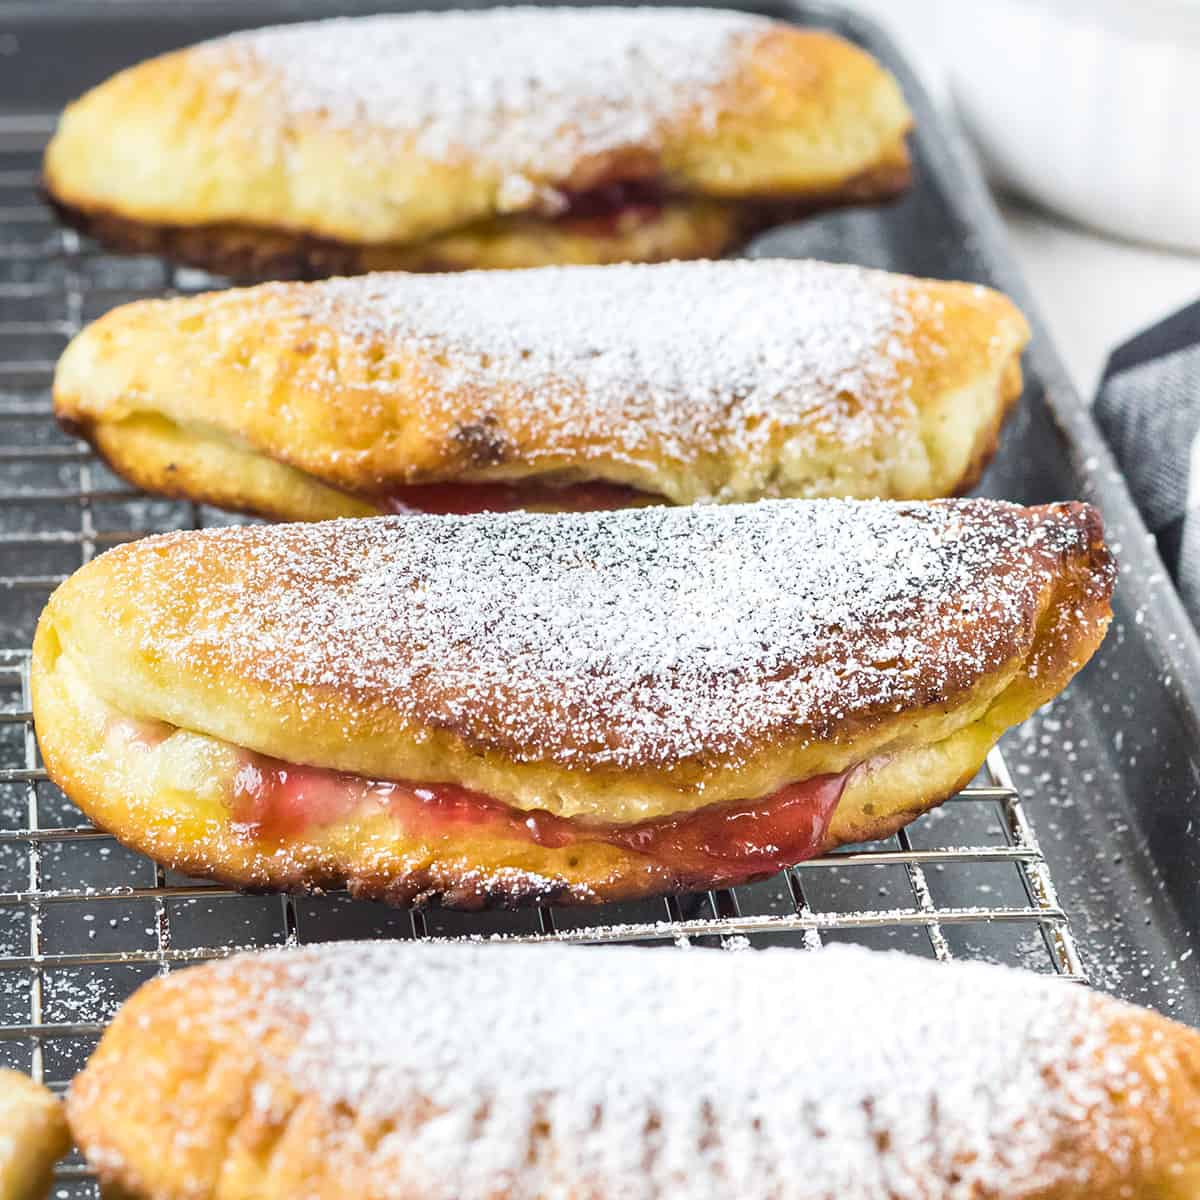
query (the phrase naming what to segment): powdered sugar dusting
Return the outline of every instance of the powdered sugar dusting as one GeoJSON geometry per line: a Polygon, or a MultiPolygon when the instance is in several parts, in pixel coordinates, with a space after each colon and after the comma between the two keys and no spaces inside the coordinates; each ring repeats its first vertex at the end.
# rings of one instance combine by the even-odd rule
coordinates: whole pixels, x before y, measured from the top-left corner
{"type": "Polygon", "coordinates": [[[715,952],[361,943],[238,959],[206,969],[204,1003],[185,1036],[228,1042],[230,1053],[249,1054],[276,1030],[295,1040],[284,1061],[267,1063],[251,1103],[265,1115],[281,1100],[276,1081],[297,1086],[316,1104],[395,1123],[371,1149],[355,1139],[360,1123],[332,1122],[330,1151],[369,1155],[379,1196],[445,1198],[502,1194],[516,1200],[565,1195],[724,1200],[731,1196],[803,1200],[1044,1195],[1056,1183],[1084,1184],[1109,1170],[1136,1167],[1147,1136],[1172,1102],[1157,1082],[1177,1051],[1167,1038],[1108,1039],[1106,1023],[1115,1010],[1099,998],[1046,977],[983,965],[934,965],[901,955],[834,947],[816,954],[782,950],[735,956],[715,952]]]}
{"type": "Polygon", "coordinates": [[[505,425],[529,425],[531,453],[552,456],[568,448],[585,461],[591,445],[629,461],[691,463],[715,453],[732,459],[731,470],[762,471],[755,457],[799,427],[842,448],[876,445],[880,456],[901,453],[887,438],[917,423],[903,372],[914,354],[909,280],[853,267],[794,261],[731,261],[469,273],[443,276],[379,275],[309,284],[297,305],[295,288],[263,288],[263,312],[272,312],[278,300],[314,323],[323,358],[336,363],[370,348],[382,361],[371,387],[414,403],[414,372],[386,367],[416,360],[433,396],[457,395],[467,407],[499,386],[520,388],[521,402],[505,425]]]}
{"type": "MultiPolygon", "coordinates": [[[[773,735],[840,737],[850,719],[948,700],[1032,644],[1038,599],[1068,557],[1088,554],[1090,536],[1083,505],[1030,510],[986,500],[910,504],[834,501],[778,501],[743,506],[647,509],[611,513],[390,518],[171,534],[112,551],[113,592],[149,598],[154,616],[129,628],[140,654],[175,665],[188,677],[246,678],[326,719],[342,711],[348,694],[524,759],[554,760],[566,765],[666,766],[691,757],[739,759],[773,735]]],[[[1098,549],[1092,563],[1097,598],[1111,586],[1106,561],[1098,549]]],[[[1097,620],[1095,607],[1072,619],[1097,620]]]]}
{"type": "MultiPolygon", "coordinates": [[[[230,59],[268,70],[273,96],[285,115],[318,113],[335,125],[377,129],[406,136],[420,154],[437,161],[485,160],[511,176],[505,186],[514,208],[528,207],[530,185],[566,177],[581,159],[634,147],[655,149],[664,130],[692,111],[711,124],[719,111],[718,87],[737,66],[747,40],[769,28],[770,22],[744,13],[699,9],[535,8],[529,7],[341,19],[272,28],[231,37],[205,48],[220,64],[230,59]]],[[[245,78],[233,78],[229,85],[245,86],[245,78]]]]}

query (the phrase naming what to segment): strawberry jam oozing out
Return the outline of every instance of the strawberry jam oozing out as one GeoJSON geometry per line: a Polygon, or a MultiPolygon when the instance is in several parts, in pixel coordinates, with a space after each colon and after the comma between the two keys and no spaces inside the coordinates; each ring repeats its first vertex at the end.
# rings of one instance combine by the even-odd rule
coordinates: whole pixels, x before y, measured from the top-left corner
{"type": "Polygon", "coordinates": [[[554,219],[575,232],[597,236],[613,235],[623,230],[655,219],[661,212],[666,198],[661,183],[653,179],[615,181],[587,190],[564,193],[565,206],[554,219]]]}
{"type": "Polygon", "coordinates": [[[551,508],[567,511],[594,511],[620,509],[654,502],[657,498],[633,488],[602,482],[559,485],[530,482],[526,483],[457,483],[414,485],[400,488],[380,498],[378,502],[390,512],[404,515],[418,513],[445,514],[463,514],[516,511],[532,508],[551,508]]]}
{"type": "Polygon", "coordinates": [[[372,780],[334,770],[292,764],[255,754],[247,754],[233,782],[233,820],[241,835],[259,842],[279,842],[374,808],[386,808],[410,837],[437,840],[470,830],[559,850],[580,841],[602,841],[642,854],[683,878],[717,878],[731,882],[775,872],[818,853],[851,771],[821,776],[789,785],[761,799],[714,805],[683,814],[632,824],[595,823],[558,817],[543,810],[522,811],[479,793],[452,784],[430,785],[372,780]]]}

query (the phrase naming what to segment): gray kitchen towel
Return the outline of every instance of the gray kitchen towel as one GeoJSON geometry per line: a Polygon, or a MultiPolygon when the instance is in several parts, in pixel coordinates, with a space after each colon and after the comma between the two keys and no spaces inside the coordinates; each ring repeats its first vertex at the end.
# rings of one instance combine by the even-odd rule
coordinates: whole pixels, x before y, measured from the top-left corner
{"type": "Polygon", "coordinates": [[[1200,305],[1198,301],[1119,347],[1109,358],[1095,404],[1095,416],[1117,459],[1148,528],[1156,537],[1161,555],[1195,624],[1200,625],[1200,305]]]}

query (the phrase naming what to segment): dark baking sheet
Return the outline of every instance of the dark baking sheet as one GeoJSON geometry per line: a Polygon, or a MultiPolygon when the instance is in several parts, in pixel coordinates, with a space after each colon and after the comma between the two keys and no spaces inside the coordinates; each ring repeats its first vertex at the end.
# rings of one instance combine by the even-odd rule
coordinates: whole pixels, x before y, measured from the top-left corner
{"type": "MultiPolygon", "coordinates": [[[[758,12],[831,27],[867,47],[898,74],[917,117],[917,186],[905,200],[885,210],[848,211],[773,231],[753,244],[751,255],[819,256],[930,276],[976,280],[1008,290],[1031,317],[1037,334],[1026,361],[1028,382],[1024,399],[981,490],[986,494],[1027,502],[1080,497],[1100,505],[1122,566],[1114,627],[1103,651],[1062,699],[1006,740],[1005,754],[1022,791],[1094,983],[1200,1024],[1196,966],[1189,939],[1197,921],[1200,832],[1195,823],[1200,776],[1200,648],[1083,400],[1075,392],[1016,267],[995,210],[959,136],[930,102],[896,49],[874,25],[841,10],[816,4],[746,5],[758,12]]],[[[6,128],[24,129],[29,115],[48,113],[112,71],[163,50],[238,28],[329,14],[379,11],[386,3],[289,3],[279,0],[137,3],[113,0],[107,3],[0,4],[0,148],[6,128]]],[[[212,939],[217,927],[227,943],[275,938],[277,901],[236,898],[211,902],[201,937],[212,939]]],[[[350,916],[353,907],[331,901],[312,918],[327,935],[408,930],[406,915],[350,916]]],[[[0,644],[21,651],[42,596],[35,589],[0,596],[0,644]]],[[[960,878],[950,868],[938,882],[948,903],[982,903],[994,886],[976,869],[960,878]]],[[[990,929],[957,936],[956,952],[1003,958],[1004,929],[990,929]]],[[[188,522],[175,506],[134,500],[141,529],[188,522]]],[[[0,531],[38,520],[36,506],[0,506],[0,531]]],[[[118,290],[132,266],[100,255],[87,266],[100,280],[110,270],[118,290]]],[[[58,266],[35,259],[10,268],[10,278],[33,280],[58,266]]],[[[57,886],[79,881],[66,852],[47,865],[57,886]]],[[[141,259],[142,289],[168,285],[159,265],[141,259]]],[[[7,491],[30,481],[0,461],[7,491]]],[[[120,849],[112,851],[111,880],[123,879],[120,849]]],[[[96,945],[97,930],[79,928],[80,944],[96,945]]],[[[124,923],[144,921],[132,900],[124,923]]],[[[54,919],[70,929],[70,914],[56,906],[54,919]]],[[[77,821],[66,808],[50,821],[77,821]]],[[[110,987],[122,992],[138,972],[110,987]]],[[[100,928],[100,945],[118,936],[100,928]]],[[[457,930],[463,918],[438,918],[457,930]]],[[[491,931],[487,920],[463,927],[491,931]]]]}

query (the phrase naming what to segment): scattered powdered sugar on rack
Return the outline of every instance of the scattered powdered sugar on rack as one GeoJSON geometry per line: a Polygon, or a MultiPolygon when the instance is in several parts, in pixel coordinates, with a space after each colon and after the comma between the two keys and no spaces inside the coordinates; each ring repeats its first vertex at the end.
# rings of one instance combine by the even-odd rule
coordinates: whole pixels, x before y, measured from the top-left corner
{"type": "MultiPolygon", "coordinates": [[[[687,954],[632,948],[501,947],[347,943],[226,961],[152,986],[176,993],[168,1010],[202,1062],[212,1053],[245,1056],[258,1077],[248,1104],[263,1120],[283,1121],[298,1089],[334,1173],[354,1162],[380,1197],[621,1196],[623,1200],[765,1198],[772,1200],[892,1200],[904,1196],[1039,1196],[1069,1182],[1076,1187],[1140,1165],[1149,1140],[1190,1098],[1161,1085],[1174,1065],[1195,1050],[1134,1024],[1120,1041],[1107,1032],[1117,1006],[1051,978],[976,964],[944,965],[846,947],[810,953],[777,949],[737,956],[699,949],[687,954]]],[[[126,1032],[126,1078],[141,1080],[136,1045],[126,1032]]],[[[146,994],[140,1020],[153,1030],[165,1020],[146,994]]]]}
{"type": "Polygon", "coordinates": [[[202,48],[218,68],[231,62],[230,89],[243,89],[254,80],[246,71],[266,70],[273,100],[283,115],[318,114],[336,126],[380,130],[409,137],[418,153],[438,161],[482,160],[531,183],[563,179],[581,159],[634,147],[655,147],[667,127],[684,119],[712,125],[722,105],[718,90],[745,57],[750,41],[771,27],[770,21],[743,13],[698,9],[517,7],[474,12],[420,13],[322,21],[237,34],[202,48]]]}
{"type": "Polygon", "coordinates": [[[743,506],[643,509],[611,513],[390,518],[168,534],[121,548],[104,557],[111,592],[142,608],[143,618],[122,624],[132,652],[176,667],[180,680],[239,679],[324,721],[354,705],[381,703],[428,726],[455,729],[476,745],[501,747],[518,760],[657,768],[695,757],[737,759],[773,736],[841,737],[847,721],[955,699],[998,665],[1029,653],[1041,596],[1067,563],[1090,572],[1092,595],[1062,621],[1100,620],[1111,578],[1090,511],[1078,504],[1031,510],[990,501],[901,504],[835,501],[777,501],[743,506]]]}
{"type": "MultiPolygon", "coordinates": [[[[843,447],[878,445],[880,458],[898,451],[885,437],[916,421],[903,367],[913,359],[913,291],[907,279],[855,267],[796,261],[729,261],[419,276],[408,274],[378,275],[263,290],[262,312],[298,311],[337,340],[345,337],[398,363],[415,359],[440,405],[449,396],[469,407],[499,386],[518,388],[521,399],[504,423],[528,426],[530,453],[552,454],[568,446],[615,448],[629,460],[687,462],[709,453],[741,456],[800,426],[843,447]]],[[[373,387],[413,393],[414,373],[380,371],[373,387]]],[[[349,349],[326,356],[335,364],[356,354],[349,349]]],[[[936,331],[936,313],[925,312],[923,324],[936,331]]]]}

